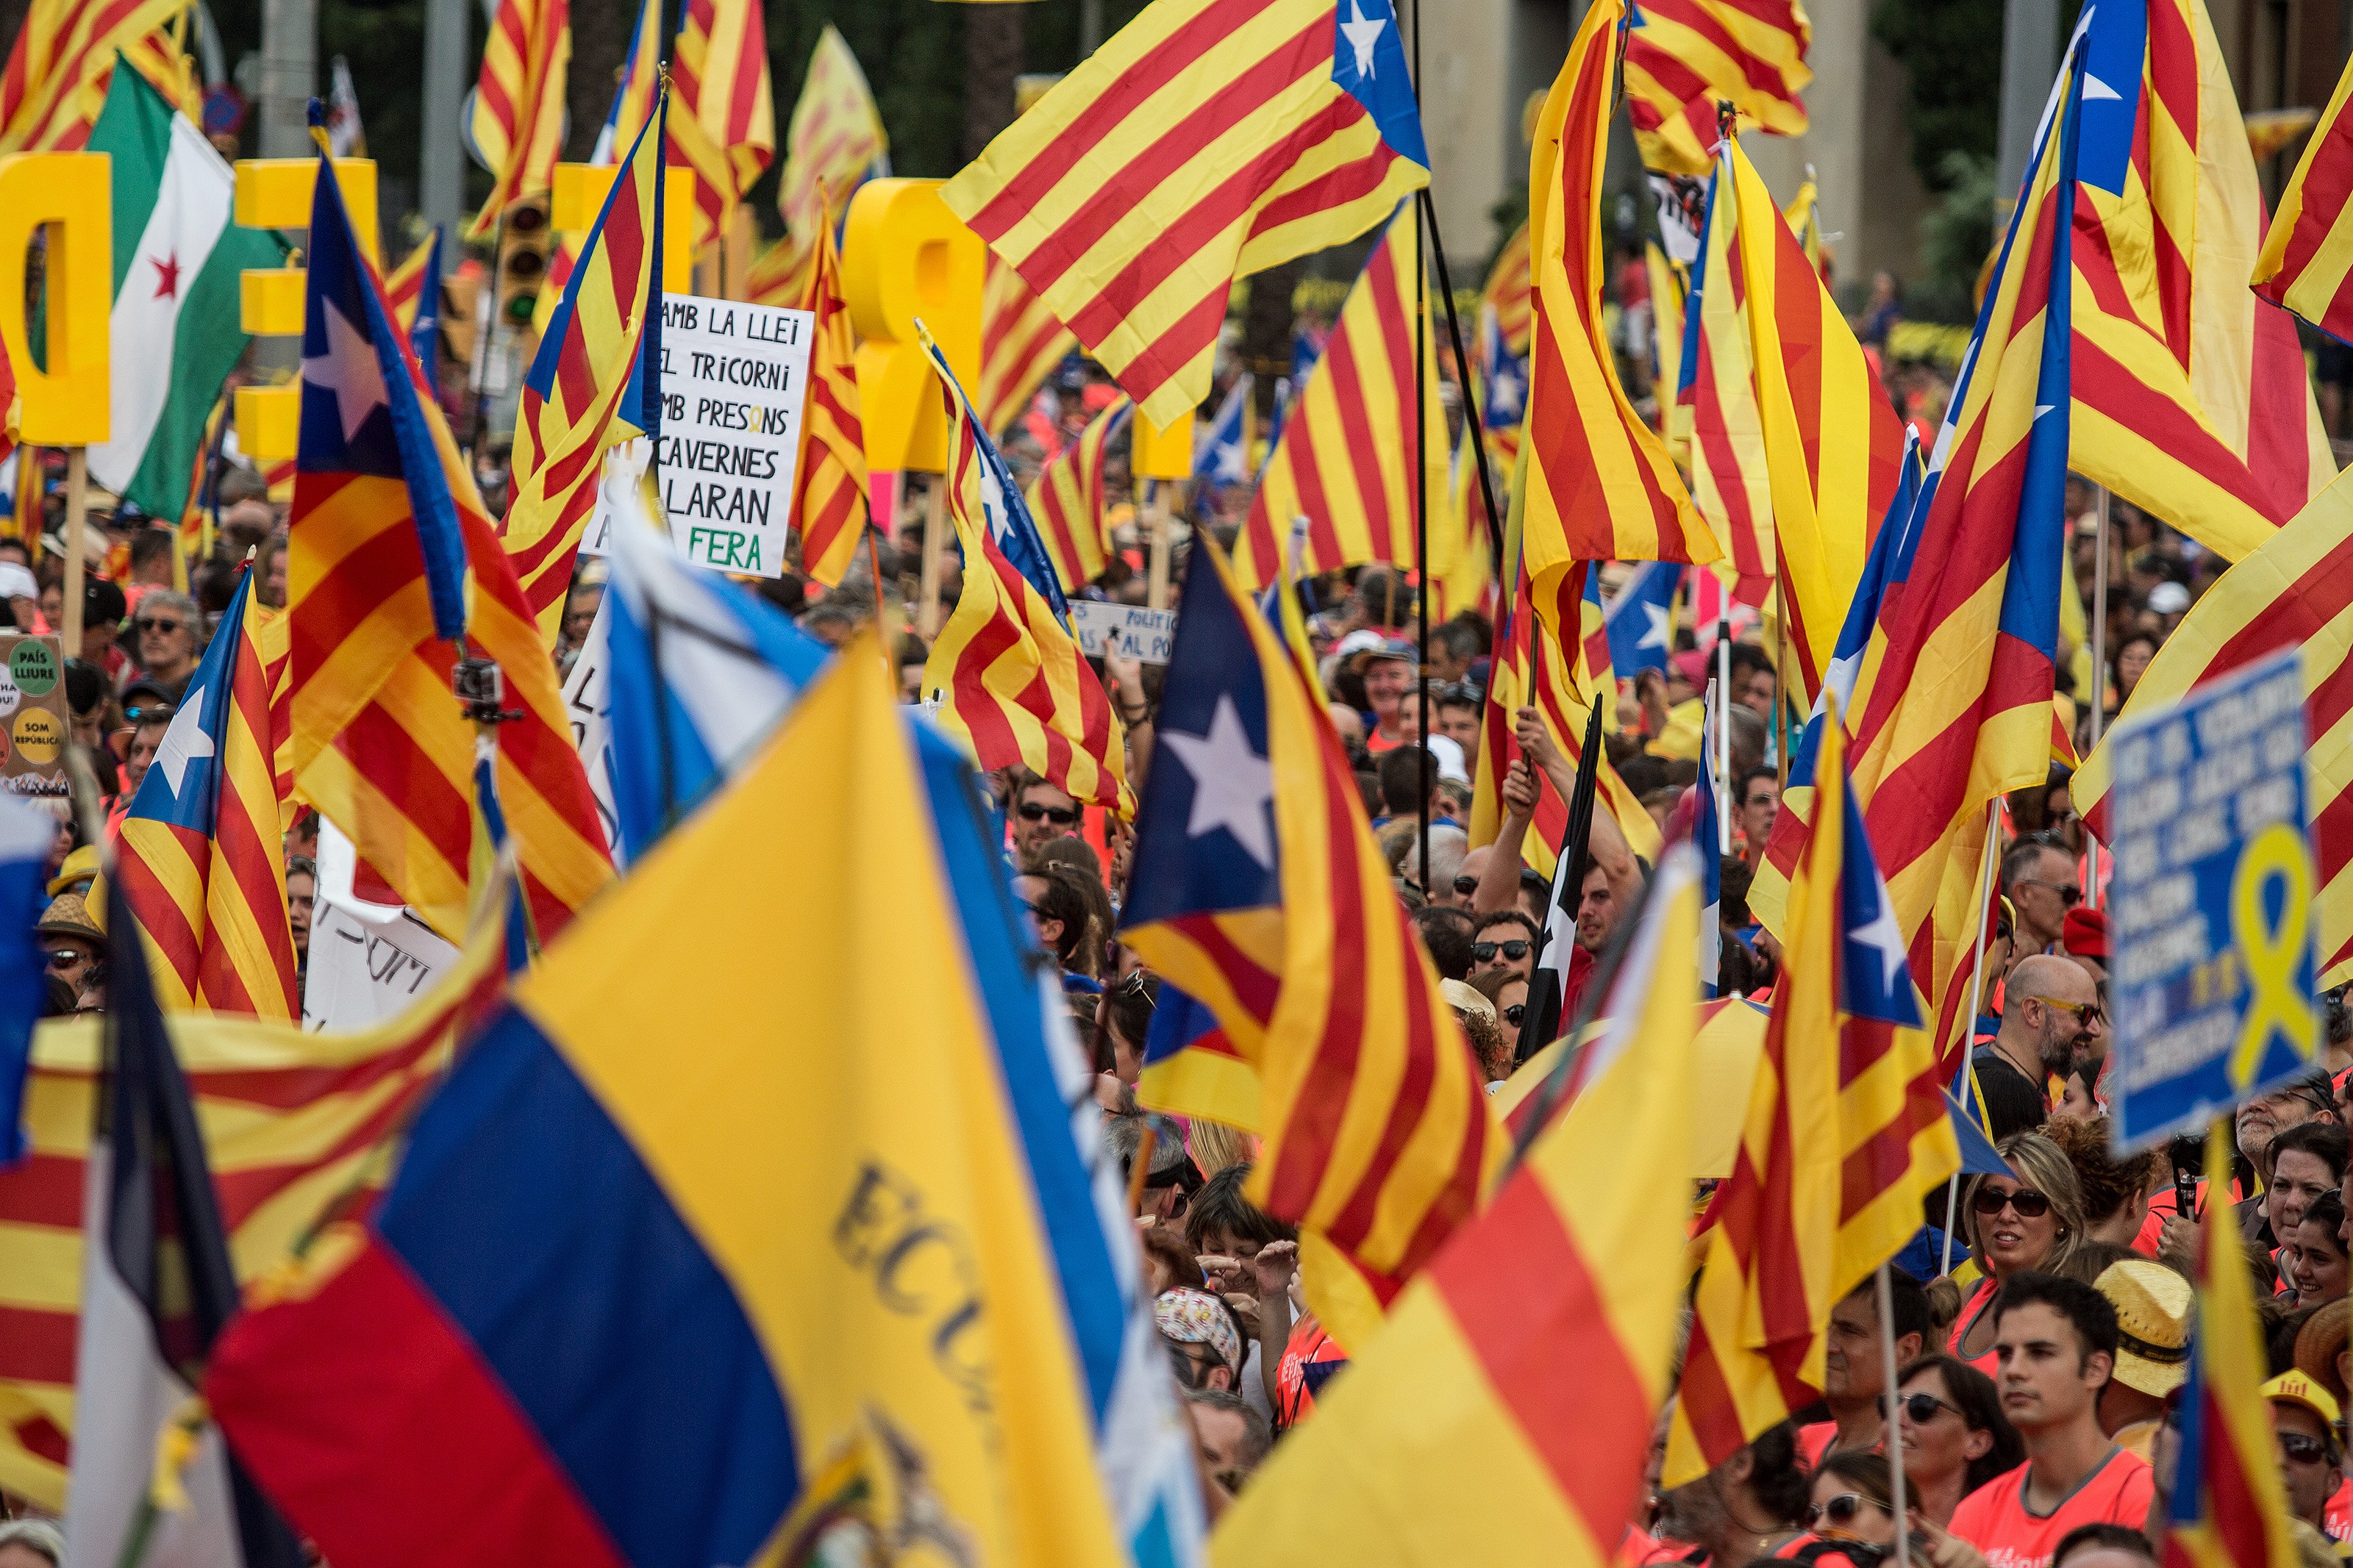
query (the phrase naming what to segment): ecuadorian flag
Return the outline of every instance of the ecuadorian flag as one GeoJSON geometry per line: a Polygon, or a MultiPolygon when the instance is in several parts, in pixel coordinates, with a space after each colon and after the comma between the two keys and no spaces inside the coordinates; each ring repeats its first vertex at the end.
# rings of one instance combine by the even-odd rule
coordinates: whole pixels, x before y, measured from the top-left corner
{"type": "Polygon", "coordinates": [[[573,925],[472,1044],[416,1125],[396,1179],[370,1221],[322,1238],[276,1305],[250,1305],[214,1359],[206,1390],[236,1450],[339,1568],[559,1563],[573,1568],[691,1568],[803,1559],[821,1531],[855,1517],[892,1546],[963,1563],[1108,1563],[1182,1561],[1164,1516],[1155,1554],[1105,1487],[1098,1442],[1113,1405],[1151,1393],[1133,1377],[1133,1265],[1105,1264],[1106,1237],[1011,903],[989,859],[967,773],[942,777],[864,647],[810,686],[766,752],[573,925]]]}

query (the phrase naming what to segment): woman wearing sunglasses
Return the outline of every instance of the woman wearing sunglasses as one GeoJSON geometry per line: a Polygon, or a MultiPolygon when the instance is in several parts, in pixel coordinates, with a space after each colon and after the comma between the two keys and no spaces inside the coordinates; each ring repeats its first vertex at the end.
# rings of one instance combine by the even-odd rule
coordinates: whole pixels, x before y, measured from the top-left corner
{"type": "MultiPolygon", "coordinates": [[[[1821,1540],[1841,1545],[1856,1544],[1881,1550],[1892,1549],[1894,1540],[1891,1468],[1883,1453],[1851,1451],[1831,1456],[1812,1474],[1805,1521],[1809,1530],[1821,1540]]],[[[1907,1468],[1907,1503],[1911,1491],[1907,1468]]]]}
{"type": "Polygon", "coordinates": [[[1994,1372],[1994,1321],[1988,1309],[2000,1284],[2012,1275],[2030,1270],[2052,1271],[2063,1265],[2082,1244],[2086,1228],[2081,1187],[2073,1165],[2055,1142],[2037,1131],[2014,1132],[1997,1146],[2015,1174],[1984,1174],[1973,1179],[1963,1211],[1963,1232],[1984,1278],[1958,1313],[1947,1350],[1991,1376],[1994,1372]]]}
{"type": "Polygon", "coordinates": [[[1914,1507],[1935,1525],[1947,1525],[1962,1497],[2025,1460],[2022,1439],[2000,1411],[1998,1390],[1992,1379],[1974,1366],[1947,1355],[1924,1357],[1906,1371],[1899,1388],[1899,1420],[1908,1492],[1914,1507]]]}
{"type": "Polygon", "coordinates": [[[1518,1060],[1521,1026],[1525,1019],[1528,985],[1527,978],[1506,968],[1494,968],[1474,973],[1469,984],[1495,1007],[1497,1026],[1514,1061],[1518,1060]]]}

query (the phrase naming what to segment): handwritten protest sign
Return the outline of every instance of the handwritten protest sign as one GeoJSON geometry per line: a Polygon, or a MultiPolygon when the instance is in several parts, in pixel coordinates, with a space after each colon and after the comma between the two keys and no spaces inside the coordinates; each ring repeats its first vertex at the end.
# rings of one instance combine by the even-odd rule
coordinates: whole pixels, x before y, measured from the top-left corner
{"type": "Polygon", "coordinates": [[[1069,603],[1082,654],[1099,658],[1108,641],[1118,656],[1145,664],[1166,665],[1173,644],[1176,612],[1107,602],[1073,599],[1069,603]]]}
{"type": "Polygon", "coordinates": [[[670,294],[664,297],[661,354],[662,429],[654,457],[663,510],[678,545],[696,565],[771,578],[783,574],[814,321],[807,311],[670,294]]]}
{"type": "Polygon", "coordinates": [[[69,726],[60,639],[54,636],[0,634],[0,792],[21,796],[63,798],[69,794],[63,762],[69,726]]]}
{"type": "Polygon", "coordinates": [[[321,822],[311,932],[302,994],[302,1025],[308,1031],[343,1033],[359,1030],[400,1013],[425,993],[457,957],[458,951],[400,907],[380,905],[361,898],[353,889],[357,858],[353,845],[332,824],[321,822]]]}

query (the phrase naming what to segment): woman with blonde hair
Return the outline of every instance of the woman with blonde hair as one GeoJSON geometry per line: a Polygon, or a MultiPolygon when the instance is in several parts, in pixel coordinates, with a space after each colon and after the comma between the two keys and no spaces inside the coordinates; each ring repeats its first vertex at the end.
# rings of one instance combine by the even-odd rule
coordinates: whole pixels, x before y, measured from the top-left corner
{"type": "Polygon", "coordinates": [[[2058,1270],[2084,1243],[2087,1229],[2082,1189],[2073,1163],[2057,1143],[2038,1130],[2013,1132],[1997,1146],[2012,1172],[1982,1174],[1971,1179],[1963,1208],[1963,1231],[1984,1278],[1958,1313],[1947,1349],[1952,1355],[1994,1375],[1994,1321],[1987,1310],[2002,1280],[2021,1272],[2058,1270]]]}

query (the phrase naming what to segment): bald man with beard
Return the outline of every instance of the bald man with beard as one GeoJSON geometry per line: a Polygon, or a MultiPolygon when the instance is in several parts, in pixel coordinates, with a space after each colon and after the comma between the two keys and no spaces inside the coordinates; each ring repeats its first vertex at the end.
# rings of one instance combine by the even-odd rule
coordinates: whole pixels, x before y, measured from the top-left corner
{"type": "Polygon", "coordinates": [[[2048,1114],[2048,1080],[2066,1076],[2085,1047],[2096,1047],[2105,1024],[2099,1013],[2095,983],[2084,970],[2063,956],[2031,954],[2019,961],[2005,981],[2006,1008],[1996,1038],[1971,1058],[1978,1086],[1996,1142],[2015,1131],[2041,1125],[2048,1114]]]}

